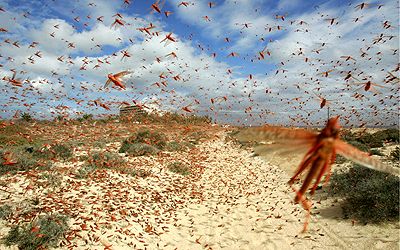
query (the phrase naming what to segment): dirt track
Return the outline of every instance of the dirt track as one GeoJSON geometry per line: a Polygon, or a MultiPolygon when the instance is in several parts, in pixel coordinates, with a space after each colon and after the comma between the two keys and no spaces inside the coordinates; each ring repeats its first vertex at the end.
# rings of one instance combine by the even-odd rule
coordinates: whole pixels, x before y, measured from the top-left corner
{"type": "MultiPolygon", "coordinates": [[[[289,175],[277,167],[268,164],[257,157],[252,157],[250,152],[243,151],[236,145],[219,140],[202,145],[202,150],[208,152],[209,157],[207,166],[198,186],[203,187],[204,195],[204,201],[199,204],[191,204],[178,212],[179,227],[167,234],[162,234],[162,239],[166,242],[165,247],[181,246],[185,249],[200,249],[204,248],[221,249],[362,249],[398,249],[399,239],[399,231],[393,224],[381,227],[356,225],[352,226],[351,221],[345,221],[327,215],[332,214],[331,202],[327,201],[317,205],[313,212],[320,215],[313,214],[307,233],[301,233],[305,216],[305,212],[301,206],[292,202],[294,194],[287,184],[289,175]]],[[[337,213],[339,204],[332,209],[337,213]]]]}

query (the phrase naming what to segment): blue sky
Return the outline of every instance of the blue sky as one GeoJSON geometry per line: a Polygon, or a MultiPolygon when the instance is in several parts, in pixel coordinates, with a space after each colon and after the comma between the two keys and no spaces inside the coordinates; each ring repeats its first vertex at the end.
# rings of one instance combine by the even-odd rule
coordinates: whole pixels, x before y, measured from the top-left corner
{"type": "Polygon", "coordinates": [[[158,1],[162,13],[151,11],[151,7],[156,1],[131,0],[129,5],[122,0],[102,1],[86,0],[50,1],[3,1],[0,6],[5,11],[0,11],[0,65],[0,87],[3,93],[0,98],[1,118],[11,118],[17,110],[31,113],[40,118],[49,118],[59,115],[74,117],[87,113],[93,113],[99,116],[117,113],[120,104],[139,102],[150,108],[187,114],[183,107],[188,107],[196,114],[206,114],[223,123],[254,125],[268,123],[310,125],[320,125],[325,122],[328,108],[332,114],[341,115],[343,125],[389,126],[398,123],[399,82],[398,57],[399,36],[398,31],[398,1],[311,1],[291,0],[279,1],[247,0],[213,1],[210,9],[210,1],[158,1]],[[126,90],[113,86],[103,88],[108,76],[125,70],[130,71],[123,79],[126,90]],[[15,70],[17,79],[23,82],[22,87],[15,86],[9,81],[15,70]],[[170,33],[177,42],[160,42],[170,33]],[[153,25],[150,35],[138,30],[153,25]],[[94,105],[95,101],[106,104],[110,110],[94,105]],[[124,25],[111,26],[117,17],[124,25]],[[123,51],[127,51],[130,57],[122,58],[123,51]],[[167,18],[164,11],[172,12],[167,18]],[[328,103],[321,107],[324,98],[328,103]],[[168,56],[173,51],[177,57],[168,56]],[[372,87],[364,89],[370,82],[372,87]]]}

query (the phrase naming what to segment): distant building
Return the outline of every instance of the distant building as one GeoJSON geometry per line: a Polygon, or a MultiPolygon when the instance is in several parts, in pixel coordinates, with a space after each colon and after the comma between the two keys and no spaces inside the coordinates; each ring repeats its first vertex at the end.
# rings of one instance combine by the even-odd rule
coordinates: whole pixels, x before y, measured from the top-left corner
{"type": "Polygon", "coordinates": [[[144,109],[139,107],[140,106],[133,105],[129,105],[131,106],[121,106],[120,109],[119,114],[121,117],[132,116],[130,117],[146,115],[148,114],[144,109]]]}

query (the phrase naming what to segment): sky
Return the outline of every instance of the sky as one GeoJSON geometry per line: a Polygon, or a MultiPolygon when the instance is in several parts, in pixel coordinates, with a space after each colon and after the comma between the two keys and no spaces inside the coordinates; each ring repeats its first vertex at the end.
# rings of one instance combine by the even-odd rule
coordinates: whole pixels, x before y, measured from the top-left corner
{"type": "Polygon", "coordinates": [[[119,107],[126,104],[187,115],[208,115],[214,122],[242,125],[274,124],[304,126],[322,126],[329,115],[340,115],[342,126],[399,126],[399,1],[384,0],[365,2],[359,1],[253,0],[199,1],[91,0],[47,0],[13,1],[3,0],[0,5],[0,119],[9,119],[26,111],[39,119],[51,119],[58,116],[74,118],[90,113],[100,117],[118,113],[119,107]],[[120,78],[123,88],[112,83],[105,86],[109,74],[114,75],[123,71],[129,72],[120,78]]]}

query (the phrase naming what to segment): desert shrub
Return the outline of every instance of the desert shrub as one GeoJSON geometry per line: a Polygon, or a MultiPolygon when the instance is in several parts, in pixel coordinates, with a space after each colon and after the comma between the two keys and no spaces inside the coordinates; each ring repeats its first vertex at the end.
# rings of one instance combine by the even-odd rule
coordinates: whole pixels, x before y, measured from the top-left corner
{"type": "Polygon", "coordinates": [[[168,112],[163,115],[164,116],[159,117],[159,121],[163,122],[180,124],[187,125],[196,125],[207,124],[211,123],[211,118],[207,116],[187,115],[183,115],[181,114],[168,112]]]}
{"type": "Polygon", "coordinates": [[[132,170],[131,170],[127,172],[125,172],[133,176],[139,176],[137,177],[145,178],[151,175],[151,172],[147,170],[141,169],[136,169],[132,170]]]}
{"type": "Polygon", "coordinates": [[[89,120],[93,119],[93,114],[85,114],[82,116],[83,120],[89,120]]]}
{"type": "Polygon", "coordinates": [[[0,219],[4,219],[8,218],[12,213],[12,209],[11,206],[10,206],[6,204],[0,207],[0,219]]]}
{"type": "Polygon", "coordinates": [[[79,168],[76,174],[76,177],[79,179],[84,179],[86,178],[97,169],[95,165],[83,165],[83,166],[79,168]]]}
{"type": "Polygon", "coordinates": [[[119,155],[115,153],[109,152],[96,152],[91,155],[87,157],[86,162],[81,168],[79,168],[76,174],[76,177],[81,179],[86,178],[92,173],[98,169],[106,168],[109,169],[123,170],[125,169],[126,161],[119,155]]]}
{"type": "Polygon", "coordinates": [[[94,147],[103,148],[105,148],[107,143],[105,140],[97,140],[99,141],[95,141],[93,144],[94,147]]]}
{"type": "Polygon", "coordinates": [[[344,129],[341,131],[341,135],[340,135],[342,140],[349,141],[354,141],[358,138],[357,137],[354,133],[349,130],[344,129]]]}
{"type": "Polygon", "coordinates": [[[54,119],[57,121],[63,121],[65,119],[63,115],[59,115],[54,119]]]}
{"type": "Polygon", "coordinates": [[[373,136],[378,138],[383,141],[392,142],[399,142],[399,129],[391,128],[392,129],[387,129],[380,131],[375,132],[373,135],[373,136]]]}
{"type": "Polygon", "coordinates": [[[47,181],[47,185],[54,188],[57,187],[59,187],[62,183],[62,176],[60,174],[52,173],[42,173],[41,176],[41,178],[46,180],[47,181]]]}
{"type": "Polygon", "coordinates": [[[131,156],[137,156],[152,155],[157,153],[158,151],[159,153],[159,149],[150,145],[143,143],[134,143],[132,144],[128,142],[124,141],[119,151],[121,153],[125,153],[131,156]]]}
{"type": "Polygon", "coordinates": [[[73,151],[71,145],[67,144],[56,144],[48,146],[42,146],[44,145],[40,143],[36,143],[34,144],[29,144],[24,146],[23,149],[26,152],[30,154],[30,156],[35,158],[42,159],[47,159],[47,160],[55,158],[59,159],[68,160],[73,156],[73,151]]]}
{"type": "Polygon", "coordinates": [[[8,146],[13,145],[24,145],[29,143],[27,139],[19,134],[28,132],[27,131],[25,127],[21,124],[12,124],[14,125],[10,125],[3,127],[0,128],[0,145],[4,145],[8,146]]]}
{"type": "Polygon", "coordinates": [[[346,158],[338,154],[336,156],[335,163],[338,164],[342,164],[346,162],[347,160],[346,158]]]}
{"type": "Polygon", "coordinates": [[[119,155],[115,153],[109,152],[95,152],[87,161],[88,163],[95,166],[97,168],[119,168],[125,164],[126,163],[124,159],[119,155]]]}
{"type": "Polygon", "coordinates": [[[181,162],[173,162],[169,164],[168,165],[168,169],[172,172],[177,173],[183,175],[188,175],[190,174],[190,170],[188,166],[181,162]]]}
{"type": "Polygon", "coordinates": [[[50,169],[51,163],[42,159],[36,157],[32,157],[30,153],[25,151],[23,148],[19,147],[20,148],[15,148],[4,150],[0,150],[0,176],[9,173],[14,173],[18,171],[28,171],[34,169],[38,169],[45,170],[50,169]],[[6,164],[5,158],[10,157],[13,164],[6,164]]]}
{"type": "Polygon", "coordinates": [[[400,160],[400,148],[399,146],[395,146],[397,147],[391,152],[389,156],[391,160],[395,162],[400,160]]]}
{"type": "Polygon", "coordinates": [[[143,131],[139,131],[134,135],[127,139],[131,143],[145,143],[156,147],[161,150],[163,149],[166,143],[166,138],[163,134],[156,132],[151,132],[148,130],[141,130],[143,131]]]}
{"type": "Polygon", "coordinates": [[[68,160],[69,159],[73,156],[73,152],[71,147],[69,145],[63,144],[56,144],[52,146],[52,149],[54,153],[55,157],[60,158],[64,160],[68,160]]]}
{"type": "Polygon", "coordinates": [[[67,217],[60,215],[53,214],[55,215],[49,215],[41,216],[36,220],[26,225],[12,227],[8,234],[4,239],[4,243],[8,246],[14,245],[18,245],[18,249],[25,249],[29,250],[44,249],[50,247],[57,247],[60,241],[68,229],[67,217]]]}
{"type": "Polygon", "coordinates": [[[127,139],[123,141],[122,145],[119,151],[121,153],[127,153],[134,156],[138,156],[157,153],[158,150],[164,149],[166,142],[166,138],[163,134],[156,132],[151,132],[148,130],[139,131],[127,139]]]}
{"type": "Polygon", "coordinates": [[[332,174],[329,188],[329,192],[331,195],[343,197],[345,202],[342,207],[344,216],[346,218],[353,218],[364,223],[370,222],[375,223],[399,219],[399,183],[400,185],[399,177],[373,170],[355,164],[347,172],[336,171],[332,174]]]}
{"type": "Polygon", "coordinates": [[[367,133],[364,133],[363,135],[358,138],[357,137],[357,142],[361,143],[368,146],[369,147],[382,147],[383,145],[383,140],[382,142],[381,138],[375,137],[371,134],[367,133]]]}
{"type": "Polygon", "coordinates": [[[181,151],[185,150],[187,146],[183,143],[180,143],[175,141],[171,141],[166,143],[165,150],[173,152],[171,151],[181,151]]]}
{"type": "Polygon", "coordinates": [[[29,122],[33,120],[32,116],[28,113],[24,112],[21,116],[22,120],[27,121],[25,122],[29,122]]]}
{"type": "Polygon", "coordinates": [[[361,136],[361,137],[356,140],[363,143],[367,145],[372,148],[375,147],[382,147],[384,142],[399,142],[399,130],[397,129],[385,129],[385,130],[374,132],[376,133],[370,134],[366,133],[361,136]]]}

